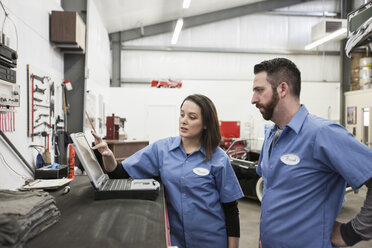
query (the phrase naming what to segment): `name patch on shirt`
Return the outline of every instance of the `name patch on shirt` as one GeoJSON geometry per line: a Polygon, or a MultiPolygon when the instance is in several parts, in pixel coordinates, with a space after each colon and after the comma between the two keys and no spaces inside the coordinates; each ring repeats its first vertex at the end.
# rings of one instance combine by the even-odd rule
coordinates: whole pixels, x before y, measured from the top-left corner
{"type": "Polygon", "coordinates": [[[285,154],[280,157],[280,160],[284,163],[288,165],[296,165],[300,162],[300,158],[297,155],[293,154],[285,154]]]}
{"type": "Polygon", "coordinates": [[[193,171],[194,173],[201,176],[205,176],[209,174],[209,170],[204,168],[194,168],[193,171]]]}

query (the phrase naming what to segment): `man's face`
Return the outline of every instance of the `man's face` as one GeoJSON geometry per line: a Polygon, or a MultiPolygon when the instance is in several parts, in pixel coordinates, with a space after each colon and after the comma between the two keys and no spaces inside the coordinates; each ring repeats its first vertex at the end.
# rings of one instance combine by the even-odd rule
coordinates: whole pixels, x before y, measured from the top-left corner
{"type": "Polygon", "coordinates": [[[253,95],[251,101],[251,103],[256,105],[265,120],[271,120],[273,116],[274,110],[279,100],[279,97],[277,91],[272,89],[271,85],[267,80],[267,72],[262,71],[264,72],[257,73],[255,76],[253,84],[253,95]]]}

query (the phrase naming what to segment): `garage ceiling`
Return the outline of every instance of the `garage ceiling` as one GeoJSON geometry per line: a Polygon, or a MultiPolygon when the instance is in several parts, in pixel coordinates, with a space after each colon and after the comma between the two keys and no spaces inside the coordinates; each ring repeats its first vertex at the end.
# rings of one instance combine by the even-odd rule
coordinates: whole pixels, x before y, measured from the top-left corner
{"type": "Polygon", "coordinates": [[[153,0],[149,1],[145,0],[115,0],[95,0],[98,9],[100,13],[106,28],[111,35],[115,34],[121,41],[125,41],[173,31],[177,18],[183,18],[184,22],[183,28],[187,28],[228,19],[255,13],[270,11],[314,0],[266,0],[262,1],[244,0],[232,0],[228,1],[220,0],[193,0],[189,9],[182,9],[182,4],[183,0],[153,0]]]}
{"type": "Polygon", "coordinates": [[[249,4],[261,1],[253,0],[192,0],[189,9],[183,9],[182,6],[183,0],[95,0],[96,6],[100,13],[106,28],[109,33],[137,28],[163,22],[177,19],[183,17],[193,16],[216,11],[249,4]]]}

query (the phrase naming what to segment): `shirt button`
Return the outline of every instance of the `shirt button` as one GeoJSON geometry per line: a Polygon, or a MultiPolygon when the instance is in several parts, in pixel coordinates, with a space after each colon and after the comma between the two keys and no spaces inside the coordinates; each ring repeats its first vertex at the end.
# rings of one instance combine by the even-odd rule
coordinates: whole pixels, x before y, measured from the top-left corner
{"type": "Polygon", "coordinates": [[[270,169],[272,169],[272,166],[270,166],[270,169]]]}

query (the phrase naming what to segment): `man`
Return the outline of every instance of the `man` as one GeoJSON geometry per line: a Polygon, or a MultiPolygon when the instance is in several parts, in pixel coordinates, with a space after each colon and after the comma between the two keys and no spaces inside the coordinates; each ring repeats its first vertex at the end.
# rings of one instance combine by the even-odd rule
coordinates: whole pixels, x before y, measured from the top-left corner
{"type": "Polygon", "coordinates": [[[265,183],[261,208],[260,233],[260,246],[264,248],[331,248],[333,243],[338,246],[352,245],[360,240],[372,238],[372,196],[371,181],[367,181],[372,178],[372,150],[359,142],[341,126],[333,122],[309,114],[305,106],[300,104],[301,79],[300,72],[294,63],[287,59],[277,58],[272,60],[264,61],[254,67],[253,97],[251,102],[259,109],[264,119],[273,121],[275,124],[267,131],[260,157],[257,172],[263,179],[265,183]],[[344,197],[346,183],[357,189],[367,182],[368,190],[367,199],[363,208],[356,218],[347,224],[342,224],[335,221],[340,211],[344,197]]]}

